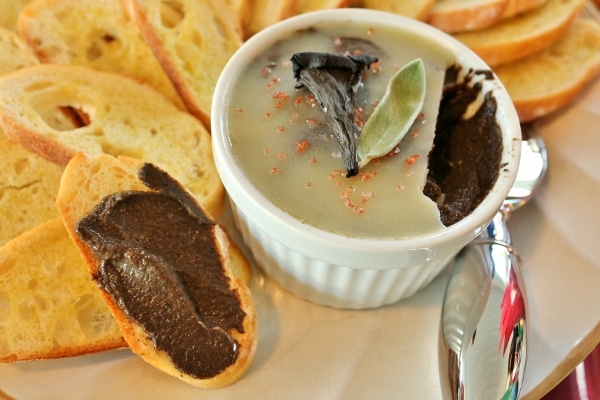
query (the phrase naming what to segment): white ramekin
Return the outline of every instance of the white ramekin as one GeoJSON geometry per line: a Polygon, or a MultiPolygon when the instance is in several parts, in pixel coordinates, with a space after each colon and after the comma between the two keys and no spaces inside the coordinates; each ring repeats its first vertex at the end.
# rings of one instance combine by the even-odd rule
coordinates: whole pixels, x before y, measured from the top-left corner
{"type": "Polygon", "coordinates": [[[467,69],[490,69],[478,56],[455,39],[424,23],[389,13],[362,9],[338,9],[304,14],[283,21],[260,32],[248,40],[234,55],[223,70],[215,89],[212,113],[212,139],[215,162],[231,203],[235,222],[259,266],[273,279],[286,289],[300,297],[315,303],[334,307],[359,309],[376,307],[396,302],[411,295],[425,286],[442,271],[451,259],[487,225],[501,205],[515,179],[519,161],[521,132],[517,114],[506,90],[497,79],[485,87],[493,91],[498,103],[497,119],[503,133],[502,167],[496,183],[490,193],[470,215],[439,233],[417,238],[401,240],[383,240],[346,237],[321,230],[301,222],[272,204],[252,185],[239,168],[231,153],[228,140],[223,131],[224,105],[229,86],[252,59],[282,37],[297,30],[309,27],[320,21],[361,21],[378,25],[387,25],[421,34],[457,54],[457,59],[467,69]]]}

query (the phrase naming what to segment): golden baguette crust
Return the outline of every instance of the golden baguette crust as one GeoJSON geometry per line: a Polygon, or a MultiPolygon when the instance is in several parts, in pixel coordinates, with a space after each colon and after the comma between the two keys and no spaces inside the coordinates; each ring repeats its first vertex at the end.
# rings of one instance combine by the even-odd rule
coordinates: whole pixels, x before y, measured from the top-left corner
{"type": "Polygon", "coordinates": [[[479,55],[486,63],[492,67],[523,58],[540,51],[557,42],[566,32],[574,19],[576,19],[583,9],[586,0],[548,0],[545,4],[532,10],[502,21],[488,28],[471,32],[463,32],[452,35],[479,55]]]}
{"type": "Polygon", "coordinates": [[[155,164],[166,171],[190,190],[213,216],[220,215],[224,201],[224,190],[213,161],[210,135],[200,122],[189,114],[178,109],[161,94],[149,86],[120,75],[98,71],[79,66],[46,64],[22,69],[0,79],[0,125],[9,137],[19,142],[25,147],[64,167],[78,151],[93,155],[105,153],[132,156],[155,164]],[[87,125],[74,129],[63,130],[52,126],[44,116],[46,111],[58,108],[65,105],[84,114],[90,120],[87,125]]]}
{"type": "Polygon", "coordinates": [[[555,44],[541,53],[495,68],[495,72],[506,87],[514,103],[521,121],[526,122],[549,114],[563,107],[569,103],[594,79],[600,75],[600,26],[594,20],[579,18],[569,30],[565,37],[555,44]]]}
{"type": "Polygon", "coordinates": [[[175,86],[191,114],[200,119],[209,130],[213,91],[220,73],[231,56],[242,44],[242,29],[238,20],[229,7],[223,7],[218,0],[179,0],[175,2],[164,2],[160,0],[123,0],[131,18],[138,26],[143,36],[175,86]]]}
{"type": "Polygon", "coordinates": [[[103,71],[118,73],[146,82],[162,93],[181,109],[185,109],[183,102],[167,76],[142,37],[136,25],[131,21],[121,0],[36,0],[23,9],[19,17],[19,32],[41,61],[47,63],[80,65],[103,71]]]}
{"type": "Polygon", "coordinates": [[[8,362],[66,357],[125,347],[126,344],[116,323],[92,280],[80,254],[69,237],[61,219],[56,217],[18,236],[0,248],[0,298],[7,307],[3,312],[3,322],[0,328],[0,362],[8,362]]]}
{"type": "Polygon", "coordinates": [[[5,139],[0,142],[0,246],[22,233],[48,220],[59,216],[55,204],[55,199],[57,194],[62,173],[62,168],[27,150],[18,143],[5,139]]]}
{"type": "MultiPolygon", "coordinates": [[[[138,179],[137,175],[144,162],[126,157],[117,158],[107,155],[89,157],[83,154],[78,154],[70,161],[65,170],[57,199],[57,204],[71,238],[83,256],[92,276],[97,272],[100,261],[94,257],[90,249],[78,236],[75,231],[76,224],[95,207],[100,200],[110,194],[127,190],[137,190],[146,191],[151,190],[138,179]]],[[[108,293],[102,291],[105,300],[131,349],[149,363],[159,369],[192,385],[205,388],[215,388],[225,386],[239,379],[247,369],[255,353],[258,336],[254,306],[250,292],[243,280],[233,274],[234,269],[248,270],[249,266],[238,250],[230,251],[231,244],[222,229],[217,229],[215,239],[225,263],[227,276],[230,280],[232,290],[236,290],[241,301],[242,307],[246,315],[243,322],[244,334],[234,331],[228,333],[239,343],[239,354],[236,362],[220,374],[210,379],[197,379],[183,374],[174,367],[168,357],[161,351],[156,350],[147,333],[129,318],[125,314],[108,293]]]]}

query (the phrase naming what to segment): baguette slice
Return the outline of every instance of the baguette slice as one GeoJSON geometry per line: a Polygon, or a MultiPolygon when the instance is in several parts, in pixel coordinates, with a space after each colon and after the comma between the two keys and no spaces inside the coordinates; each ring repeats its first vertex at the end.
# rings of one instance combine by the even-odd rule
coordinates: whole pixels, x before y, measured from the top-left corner
{"type": "Polygon", "coordinates": [[[341,8],[347,7],[351,4],[350,0],[329,0],[325,1],[321,0],[297,0],[297,12],[298,14],[321,10],[341,8]]]}
{"type": "Polygon", "coordinates": [[[566,32],[571,24],[580,14],[585,4],[585,0],[549,0],[542,6],[502,21],[486,29],[470,32],[454,33],[454,37],[476,52],[486,63],[492,67],[523,58],[540,51],[557,42],[566,32]]]}
{"type": "MultiPolygon", "coordinates": [[[[2,61],[0,63],[0,76],[21,68],[39,64],[38,60],[33,52],[25,42],[14,32],[6,28],[0,26],[0,56],[2,61]]],[[[6,137],[0,128],[0,141],[6,137]]]]}
{"type": "Polygon", "coordinates": [[[18,143],[6,139],[0,142],[0,246],[22,233],[48,220],[59,216],[55,205],[55,201],[62,173],[62,168],[27,150],[18,143]]]}
{"type": "Polygon", "coordinates": [[[2,61],[0,64],[0,75],[2,75],[24,67],[40,64],[31,48],[27,44],[18,34],[0,26],[0,54],[2,61]]]}
{"type": "Polygon", "coordinates": [[[245,37],[247,38],[255,34],[269,26],[287,18],[292,17],[298,13],[297,1],[293,0],[253,0],[252,14],[248,25],[245,30],[245,37]]]}
{"type": "Polygon", "coordinates": [[[225,3],[230,7],[233,12],[237,17],[241,31],[241,36],[244,37],[246,36],[246,29],[250,22],[252,15],[253,4],[255,0],[225,0],[225,3]]]}
{"type": "MultiPolygon", "coordinates": [[[[235,274],[250,268],[238,250],[231,252],[232,246],[224,232],[215,224],[214,236],[206,239],[214,241],[222,260],[222,270],[229,282],[231,290],[237,293],[237,297],[244,313],[243,322],[243,333],[233,328],[227,329],[228,335],[238,343],[239,353],[234,363],[215,376],[202,378],[194,377],[178,370],[165,352],[157,349],[151,337],[155,332],[145,332],[142,324],[138,323],[134,316],[126,313],[108,291],[100,285],[103,296],[131,349],[149,363],[164,372],[195,386],[207,388],[215,388],[227,385],[237,380],[243,375],[253,358],[258,338],[254,305],[249,289],[243,281],[235,274]]],[[[77,225],[104,197],[114,193],[132,190],[139,191],[152,191],[137,176],[144,163],[139,160],[125,157],[116,158],[108,155],[90,157],[79,153],[70,161],[65,170],[57,199],[57,204],[70,236],[83,256],[93,277],[97,280],[101,261],[94,254],[93,250],[77,235],[77,225]]],[[[150,298],[148,305],[154,309],[158,307],[163,308],[166,296],[150,298]]],[[[195,350],[188,348],[190,358],[206,350],[194,346],[195,350]]],[[[156,254],[149,250],[144,250],[149,252],[148,258],[156,254]]],[[[165,313],[164,318],[171,319],[171,315],[165,313]]],[[[179,319],[185,323],[191,323],[186,319],[179,319]]],[[[129,292],[131,286],[126,286],[125,290],[129,292]]],[[[169,227],[160,228],[168,231],[169,227]]],[[[196,311],[201,320],[200,313],[196,311]]]]}
{"type": "Polygon", "coordinates": [[[0,248],[0,320],[0,362],[8,362],[66,357],[125,347],[125,342],[115,321],[92,280],[80,254],[69,237],[60,217],[56,217],[22,234],[0,248]]]}
{"type": "Polygon", "coordinates": [[[19,32],[41,61],[47,63],[80,65],[103,71],[118,73],[146,82],[162,93],[181,109],[185,110],[184,104],[167,76],[140,34],[136,26],[129,18],[121,0],[36,0],[24,8],[19,18],[19,32]]]}
{"type": "Polygon", "coordinates": [[[238,19],[228,6],[224,6],[217,0],[180,0],[176,2],[167,2],[159,0],[124,0],[131,19],[135,21],[146,41],[170,78],[186,105],[190,113],[202,121],[206,127],[210,130],[210,117],[213,92],[220,73],[231,56],[242,44],[242,29],[238,19]]]}
{"type": "Polygon", "coordinates": [[[19,70],[0,79],[0,125],[8,136],[30,150],[63,167],[78,151],[93,155],[104,153],[133,156],[158,165],[186,186],[212,215],[219,215],[223,206],[224,190],[213,161],[210,135],[199,121],[187,113],[179,110],[168,100],[153,88],[120,75],[98,71],[78,66],[46,64],[19,70]],[[55,127],[43,115],[60,107],[72,109],[83,115],[86,125],[75,129],[65,130],[55,127]]]}
{"type": "Polygon", "coordinates": [[[591,19],[579,18],[574,23],[564,38],[543,52],[518,61],[497,67],[494,71],[506,87],[514,103],[521,121],[526,122],[547,115],[571,102],[589,83],[600,75],[600,25],[591,19]]]}
{"type": "Polygon", "coordinates": [[[355,0],[357,6],[372,9],[394,13],[422,21],[427,21],[436,2],[435,0],[405,0],[401,1],[389,0],[355,0]]]}
{"type": "Polygon", "coordinates": [[[0,2],[0,26],[5,28],[16,33],[18,29],[18,17],[20,13],[25,6],[33,0],[5,0],[0,2]]]}
{"type": "Polygon", "coordinates": [[[524,12],[531,10],[543,5],[547,0],[437,0],[430,16],[429,23],[434,26],[449,33],[454,33],[464,31],[472,31],[487,28],[494,25],[503,20],[524,12]]]}

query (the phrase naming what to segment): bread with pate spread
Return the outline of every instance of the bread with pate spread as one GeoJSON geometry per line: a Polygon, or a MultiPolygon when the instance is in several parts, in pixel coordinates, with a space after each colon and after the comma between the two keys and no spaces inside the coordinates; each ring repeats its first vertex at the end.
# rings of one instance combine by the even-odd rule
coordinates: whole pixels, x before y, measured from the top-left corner
{"type": "Polygon", "coordinates": [[[462,32],[452,35],[457,39],[478,54],[489,66],[493,67],[532,55],[547,48],[562,38],[574,20],[581,14],[586,0],[548,0],[545,4],[532,10],[504,20],[487,28],[469,32],[462,32]]]}
{"type": "Polygon", "coordinates": [[[224,190],[213,161],[210,134],[198,120],[186,112],[179,110],[168,99],[151,87],[121,75],[103,72],[80,66],[44,64],[22,69],[0,78],[0,124],[6,135],[30,150],[61,166],[65,166],[76,153],[126,155],[142,159],[155,164],[164,169],[189,189],[213,216],[219,216],[224,202],[224,190]],[[81,118],[82,125],[73,129],[57,127],[46,117],[47,113],[60,107],[75,111],[81,118]]]}
{"type": "Polygon", "coordinates": [[[35,0],[23,9],[19,17],[19,32],[41,61],[47,63],[80,65],[104,71],[122,74],[147,83],[162,93],[181,109],[185,109],[183,102],[156,58],[142,37],[136,25],[131,21],[121,0],[35,0]]]}
{"type": "Polygon", "coordinates": [[[60,217],[56,216],[18,236],[0,248],[0,297],[3,301],[2,318],[2,333],[0,337],[0,362],[10,362],[74,356],[125,347],[126,343],[114,319],[90,277],[88,270],[80,254],[68,235],[60,217]]]}
{"type": "Polygon", "coordinates": [[[506,87],[514,103],[521,121],[526,122],[549,114],[567,105],[594,79],[600,75],[600,26],[596,21],[586,18],[579,18],[560,41],[544,51],[527,58],[496,67],[494,71],[506,87]]]}
{"type": "Polygon", "coordinates": [[[236,271],[249,268],[245,259],[229,240],[224,231],[206,215],[185,189],[161,170],[152,165],[133,158],[104,155],[91,157],[78,153],[65,168],[57,200],[57,205],[71,238],[83,256],[92,275],[131,349],[151,365],[192,385],[205,388],[223,387],[234,382],[244,374],[254,355],[258,338],[254,304],[249,290],[236,271]]]}
{"type": "Polygon", "coordinates": [[[242,29],[239,21],[228,6],[223,7],[219,0],[180,0],[176,2],[166,2],[159,0],[123,0],[131,19],[136,23],[147,43],[152,50],[176,88],[191,114],[199,118],[210,130],[210,117],[213,92],[220,73],[231,56],[242,44],[242,29]]]}

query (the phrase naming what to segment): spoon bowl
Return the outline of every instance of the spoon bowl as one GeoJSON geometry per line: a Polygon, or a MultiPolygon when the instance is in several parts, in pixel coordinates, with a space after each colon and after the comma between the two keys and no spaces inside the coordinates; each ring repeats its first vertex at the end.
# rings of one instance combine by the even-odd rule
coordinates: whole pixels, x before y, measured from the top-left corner
{"type": "Polygon", "coordinates": [[[526,296],[519,266],[520,260],[512,244],[506,223],[511,213],[526,204],[532,197],[546,173],[548,161],[545,146],[534,125],[524,125],[520,164],[516,180],[503,205],[488,227],[456,257],[445,292],[440,322],[439,363],[443,399],[461,400],[478,399],[517,399],[524,374],[527,352],[527,325],[526,296]]]}

